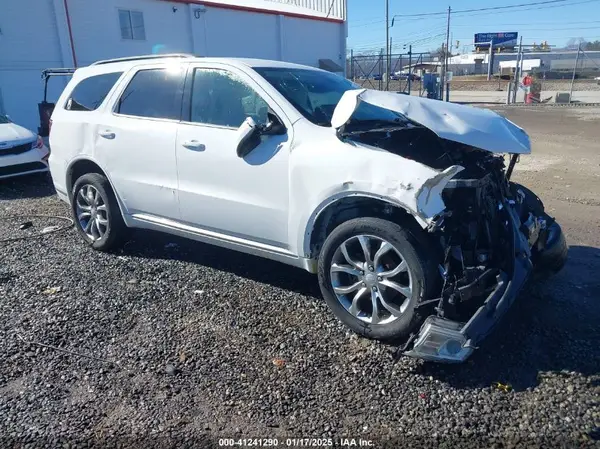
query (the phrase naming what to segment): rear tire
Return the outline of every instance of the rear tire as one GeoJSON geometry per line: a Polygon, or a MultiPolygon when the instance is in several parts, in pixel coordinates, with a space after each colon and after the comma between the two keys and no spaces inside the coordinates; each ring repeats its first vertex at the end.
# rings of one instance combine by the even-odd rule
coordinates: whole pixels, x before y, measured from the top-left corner
{"type": "Polygon", "coordinates": [[[107,251],[121,246],[128,237],[128,229],[124,221],[114,193],[106,177],[97,173],[88,173],[77,179],[72,190],[71,206],[76,228],[85,241],[96,250],[107,251]]]}
{"type": "Polygon", "coordinates": [[[318,259],[318,278],[323,297],[337,318],[355,332],[369,338],[391,341],[406,337],[418,327],[423,319],[415,308],[422,301],[436,296],[439,292],[441,278],[438,271],[437,256],[424,236],[409,232],[395,223],[379,218],[360,218],[347,221],[334,229],[326,240],[318,259]],[[377,304],[376,318],[373,318],[373,304],[377,304]],[[368,253],[371,260],[363,261],[368,253]]]}

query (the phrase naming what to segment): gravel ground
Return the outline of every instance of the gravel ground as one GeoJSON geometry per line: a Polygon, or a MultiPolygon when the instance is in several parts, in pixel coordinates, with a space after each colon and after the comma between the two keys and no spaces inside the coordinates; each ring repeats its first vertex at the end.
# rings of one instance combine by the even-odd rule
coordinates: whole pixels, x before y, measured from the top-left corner
{"type": "MultiPolygon", "coordinates": [[[[394,348],[352,335],[332,317],[319,295],[315,278],[303,272],[277,263],[155,233],[137,231],[123,250],[109,255],[90,250],[72,230],[0,245],[0,447],[217,447],[219,438],[282,438],[278,445],[285,447],[286,438],[348,438],[369,440],[373,447],[600,447],[600,326],[600,237],[597,220],[600,216],[597,142],[600,132],[594,122],[567,115],[570,111],[553,111],[550,118],[536,111],[507,111],[531,133],[539,161],[559,159],[555,136],[546,133],[549,120],[556,120],[554,131],[570,142],[568,157],[553,165],[523,164],[515,176],[538,192],[563,225],[572,247],[566,269],[548,282],[531,285],[494,334],[465,365],[434,365],[411,359],[393,360],[394,348]],[[564,197],[564,190],[578,182],[583,194],[564,197]]],[[[0,217],[37,214],[68,215],[68,208],[57,199],[46,176],[35,176],[0,182],[0,217]]],[[[31,219],[33,227],[22,232],[17,226],[28,219],[0,219],[0,239],[32,233],[59,221],[40,218],[31,219]]]]}

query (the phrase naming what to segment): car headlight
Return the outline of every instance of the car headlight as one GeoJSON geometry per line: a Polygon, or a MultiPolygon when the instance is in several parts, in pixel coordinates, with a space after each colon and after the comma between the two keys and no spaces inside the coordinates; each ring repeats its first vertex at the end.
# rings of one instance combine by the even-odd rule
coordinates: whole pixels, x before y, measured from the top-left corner
{"type": "Polygon", "coordinates": [[[32,148],[34,148],[41,149],[44,145],[44,143],[42,137],[38,135],[37,138],[37,140],[32,143],[32,148]]]}

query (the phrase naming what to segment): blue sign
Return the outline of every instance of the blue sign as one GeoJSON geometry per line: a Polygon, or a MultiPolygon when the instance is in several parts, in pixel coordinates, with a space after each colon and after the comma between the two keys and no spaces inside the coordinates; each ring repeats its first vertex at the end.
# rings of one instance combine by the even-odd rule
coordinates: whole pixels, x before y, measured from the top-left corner
{"type": "Polygon", "coordinates": [[[489,47],[489,43],[493,41],[493,48],[506,47],[513,47],[517,45],[518,32],[501,32],[499,33],[479,33],[475,34],[474,38],[474,42],[476,47],[489,47]]]}

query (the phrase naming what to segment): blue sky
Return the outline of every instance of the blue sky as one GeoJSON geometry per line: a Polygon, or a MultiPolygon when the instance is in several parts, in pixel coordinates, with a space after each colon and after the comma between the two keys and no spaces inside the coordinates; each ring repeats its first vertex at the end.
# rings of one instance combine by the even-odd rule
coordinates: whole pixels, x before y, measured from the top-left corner
{"type": "MultiPolygon", "coordinates": [[[[483,12],[452,13],[450,31],[453,44],[453,52],[471,52],[474,33],[518,31],[525,45],[538,44],[545,40],[550,45],[564,46],[570,38],[583,38],[588,41],[600,40],[600,0],[552,0],[556,3],[541,4],[517,8],[483,12]],[[459,41],[458,51],[455,41],[459,41]]],[[[385,0],[348,0],[348,24],[349,28],[348,49],[354,49],[355,53],[385,48],[385,0]]],[[[445,42],[446,14],[423,17],[396,17],[394,25],[390,30],[394,52],[402,53],[404,44],[413,42],[413,52],[433,50],[445,42]]],[[[545,0],[498,0],[493,2],[477,0],[456,0],[450,3],[435,0],[428,2],[397,0],[390,0],[390,22],[393,15],[406,15],[446,11],[449,5],[454,11],[530,3],[537,3],[545,0]]]]}

